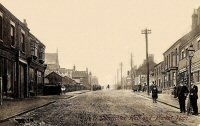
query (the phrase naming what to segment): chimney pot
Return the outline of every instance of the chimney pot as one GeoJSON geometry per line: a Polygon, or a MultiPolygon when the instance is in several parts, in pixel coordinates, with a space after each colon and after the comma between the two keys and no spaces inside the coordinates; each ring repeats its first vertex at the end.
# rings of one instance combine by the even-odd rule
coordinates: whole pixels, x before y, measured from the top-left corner
{"type": "Polygon", "coordinates": [[[23,22],[26,27],[27,25],[26,18],[25,20],[24,18],[24,22],[23,22]]]}

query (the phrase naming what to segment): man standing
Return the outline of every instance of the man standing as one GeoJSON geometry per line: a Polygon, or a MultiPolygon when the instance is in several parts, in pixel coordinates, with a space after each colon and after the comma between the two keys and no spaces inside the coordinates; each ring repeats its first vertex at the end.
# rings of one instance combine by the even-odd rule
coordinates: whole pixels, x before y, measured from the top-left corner
{"type": "Polygon", "coordinates": [[[191,82],[190,96],[190,102],[194,112],[193,111],[193,115],[198,115],[198,108],[197,104],[198,94],[198,87],[192,83],[191,82]]]}
{"type": "Polygon", "coordinates": [[[152,95],[153,103],[154,103],[158,102],[156,101],[158,97],[158,90],[156,84],[155,85],[153,81],[152,84],[153,82],[152,87],[152,95]]]}
{"type": "Polygon", "coordinates": [[[177,94],[178,96],[180,108],[180,113],[184,112],[185,114],[186,111],[185,106],[185,102],[188,92],[189,92],[188,89],[184,83],[184,81],[181,81],[183,82],[179,85],[177,90],[178,90],[177,94]]]}

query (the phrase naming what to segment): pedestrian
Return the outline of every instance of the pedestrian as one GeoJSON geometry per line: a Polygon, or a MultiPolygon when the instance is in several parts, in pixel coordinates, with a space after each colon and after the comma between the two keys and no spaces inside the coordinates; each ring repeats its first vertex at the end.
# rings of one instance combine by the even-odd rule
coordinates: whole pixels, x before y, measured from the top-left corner
{"type": "Polygon", "coordinates": [[[110,86],[109,87],[109,83],[107,86],[108,90],[110,86]]]}
{"type": "Polygon", "coordinates": [[[178,87],[177,91],[178,89],[178,92],[177,93],[179,101],[180,109],[180,113],[184,113],[183,112],[185,113],[186,111],[185,106],[185,102],[188,92],[189,92],[188,89],[185,84],[183,80],[182,81],[178,87]]]}
{"type": "Polygon", "coordinates": [[[158,97],[158,90],[157,86],[153,81],[152,84],[153,82],[152,87],[152,95],[153,103],[154,103],[158,102],[156,101],[158,97]]]}
{"type": "Polygon", "coordinates": [[[198,115],[198,108],[197,104],[198,94],[198,88],[195,84],[194,86],[194,83],[191,83],[190,96],[189,95],[191,105],[193,109],[193,113],[191,114],[196,115],[198,115]]]}

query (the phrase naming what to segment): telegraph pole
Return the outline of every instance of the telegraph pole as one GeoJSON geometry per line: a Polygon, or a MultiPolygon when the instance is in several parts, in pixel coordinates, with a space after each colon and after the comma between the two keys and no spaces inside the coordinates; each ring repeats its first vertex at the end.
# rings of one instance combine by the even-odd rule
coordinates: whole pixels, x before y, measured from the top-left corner
{"type": "Polygon", "coordinates": [[[122,66],[123,66],[122,62],[120,63],[121,69],[121,85],[123,88],[124,89],[122,77],[122,66]]]}
{"type": "Polygon", "coordinates": [[[132,91],[133,89],[133,66],[132,53],[131,54],[131,72],[130,70],[131,74],[131,81],[132,91]]]}
{"type": "Polygon", "coordinates": [[[145,30],[141,30],[143,31],[140,33],[145,34],[146,44],[146,58],[147,72],[147,94],[149,95],[150,94],[149,83],[149,67],[148,54],[148,34],[152,33],[150,32],[152,31],[146,28],[145,30]]]}
{"type": "Polygon", "coordinates": [[[118,85],[119,83],[119,69],[117,69],[117,86],[120,86],[118,85]]]}

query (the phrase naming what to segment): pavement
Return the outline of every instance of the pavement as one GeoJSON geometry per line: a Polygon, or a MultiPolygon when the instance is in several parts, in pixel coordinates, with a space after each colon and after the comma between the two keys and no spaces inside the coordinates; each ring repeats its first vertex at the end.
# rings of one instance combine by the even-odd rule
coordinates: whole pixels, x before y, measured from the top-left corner
{"type": "Polygon", "coordinates": [[[13,117],[18,116],[33,110],[46,106],[52,103],[56,102],[56,100],[61,99],[69,99],[71,97],[75,96],[77,94],[81,94],[87,92],[89,92],[89,90],[84,90],[80,91],[70,92],[60,95],[56,95],[40,96],[38,96],[29,98],[19,99],[6,99],[3,101],[3,105],[0,106],[0,123],[8,120],[13,117]]]}
{"type": "MultiPolygon", "coordinates": [[[[165,104],[178,109],[180,108],[179,105],[178,98],[174,98],[174,95],[162,93],[163,94],[158,94],[158,98],[157,101],[161,103],[165,104]]],[[[133,92],[136,93],[138,95],[140,95],[151,99],[152,97],[150,92],[150,95],[147,95],[147,92],[133,92]]],[[[198,107],[200,111],[200,100],[198,100],[198,107]]],[[[188,99],[187,97],[186,101],[186,105],[187,105],[188,99]]]]}

